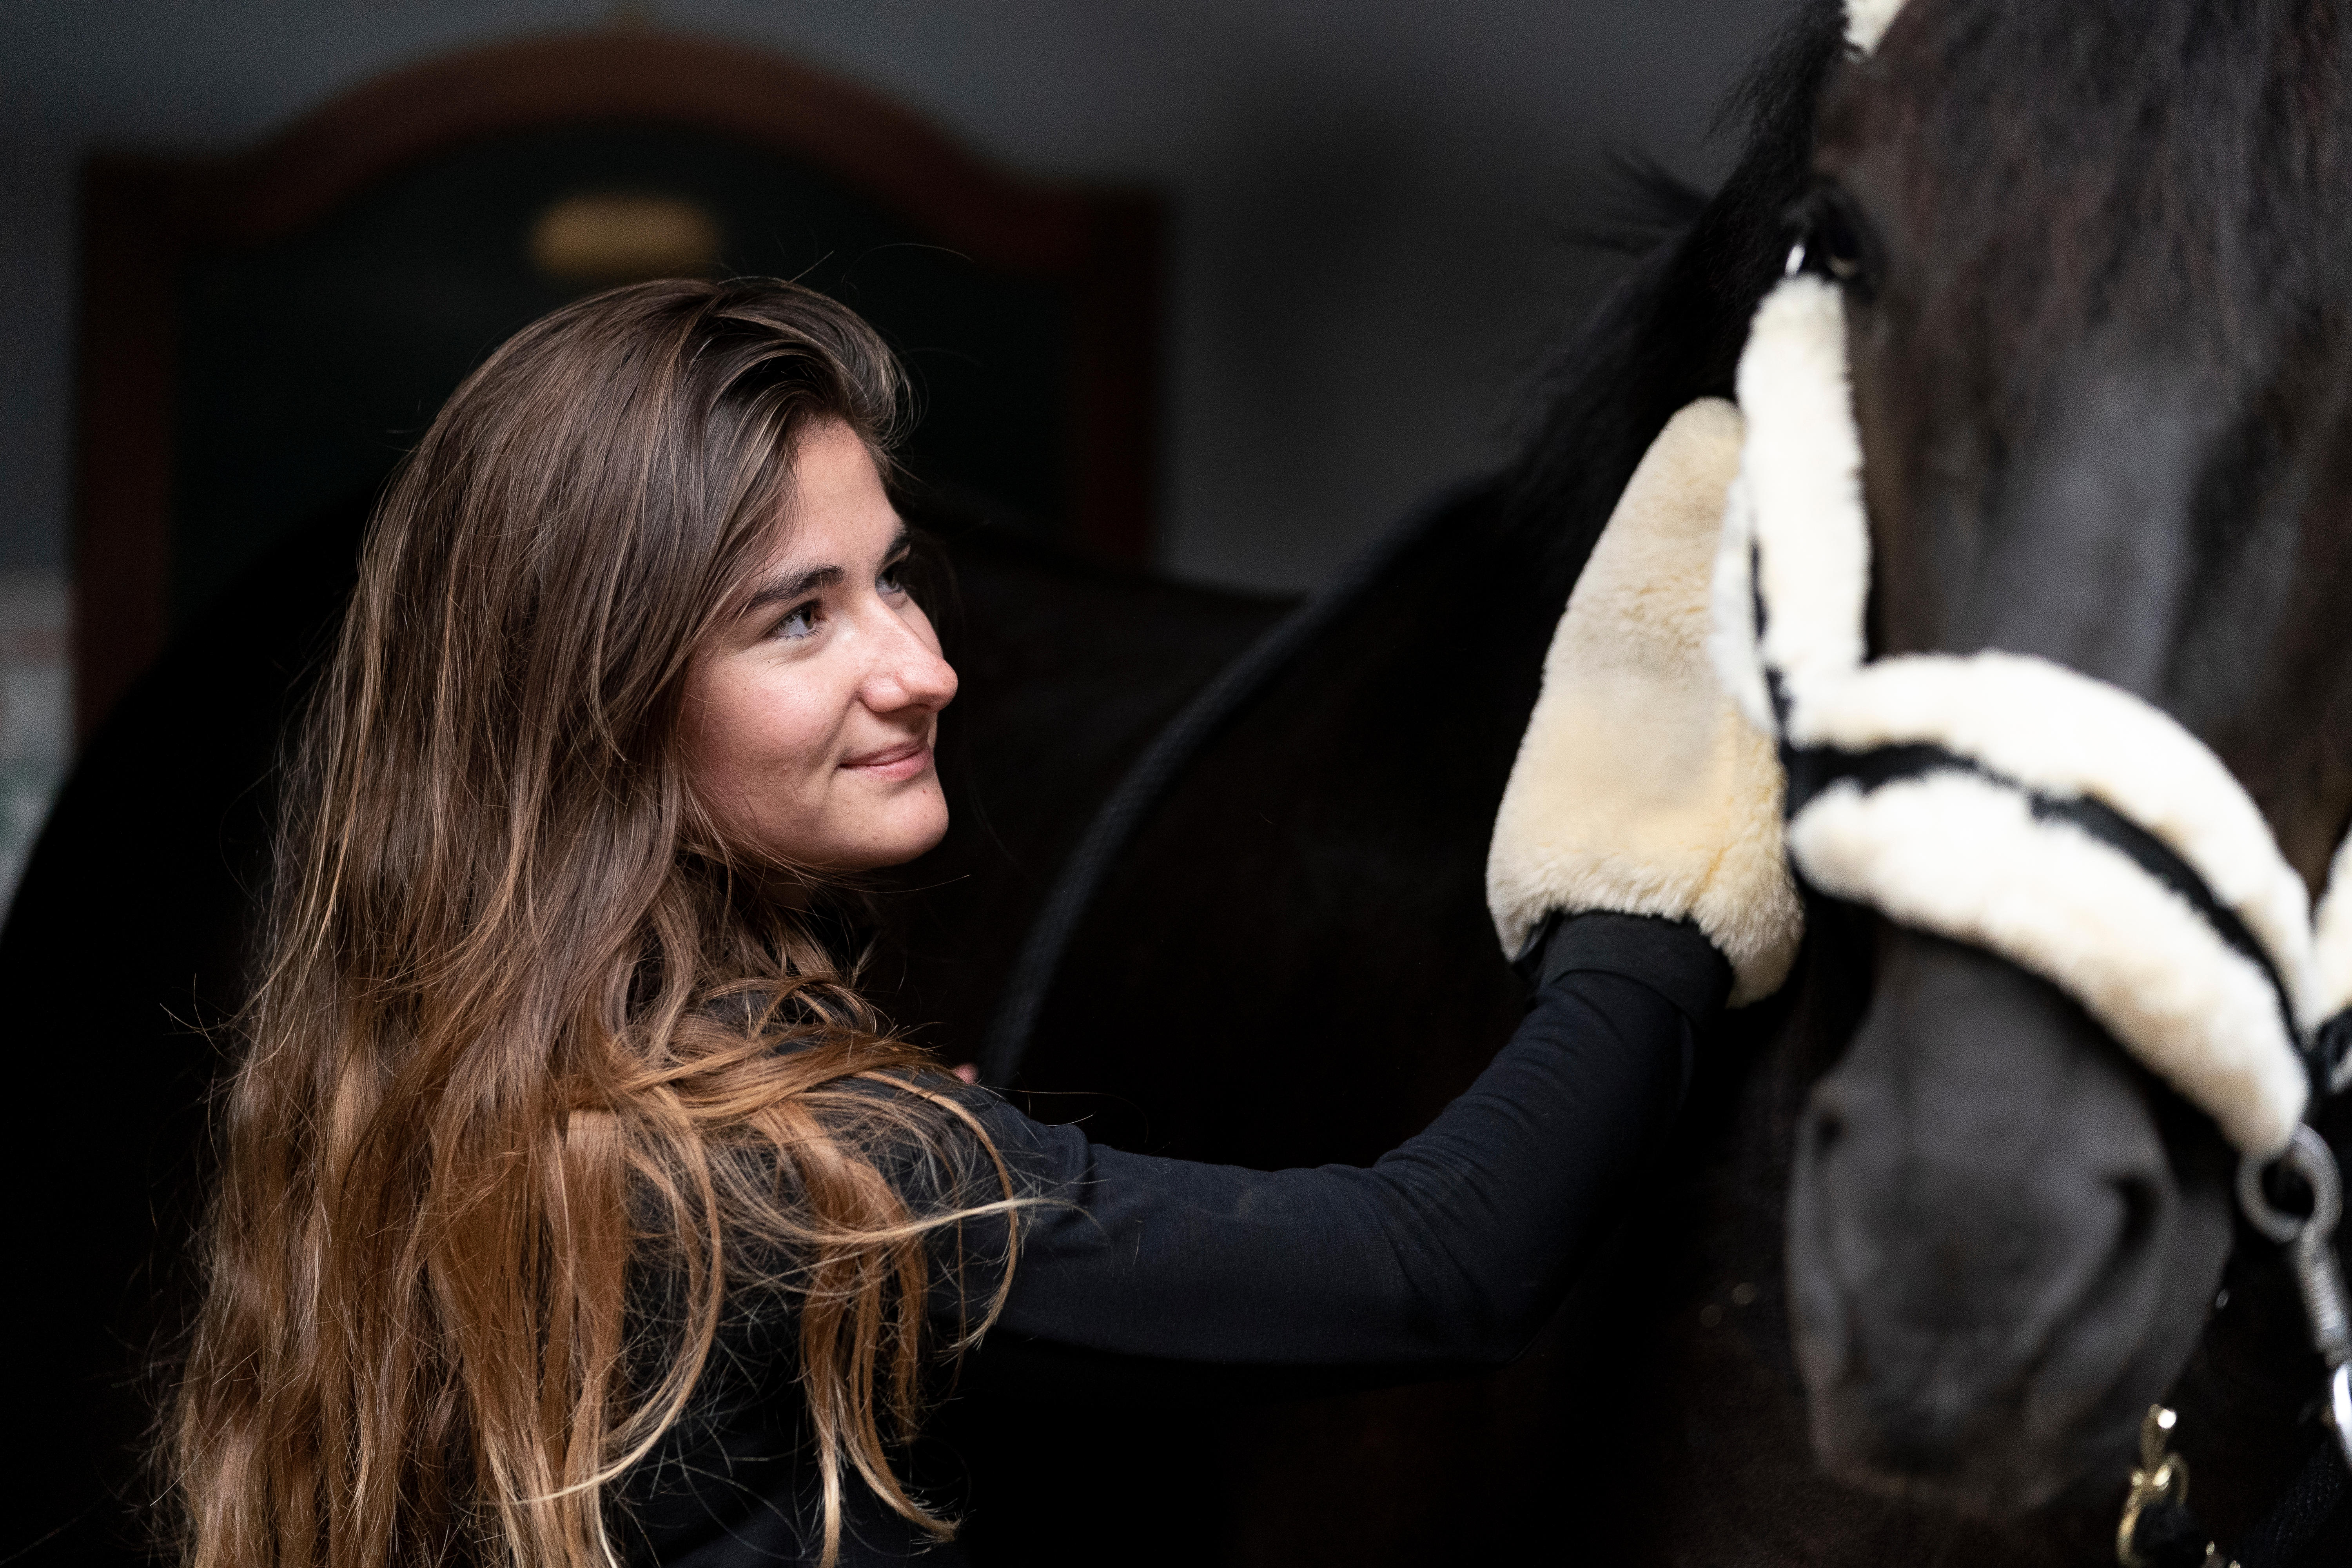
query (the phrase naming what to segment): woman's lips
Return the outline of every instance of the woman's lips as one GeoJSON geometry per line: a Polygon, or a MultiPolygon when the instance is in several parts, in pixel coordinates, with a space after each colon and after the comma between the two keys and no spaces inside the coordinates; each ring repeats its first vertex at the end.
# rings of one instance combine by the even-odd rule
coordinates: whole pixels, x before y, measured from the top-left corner
{"type": "Polygon", "coordinates": [[[931,747],[927,740],[915,740],[847,760],[841,764],[843,768],[879,781],[896,781],[914,777],[926,771],[931,764],[931,747]]]}

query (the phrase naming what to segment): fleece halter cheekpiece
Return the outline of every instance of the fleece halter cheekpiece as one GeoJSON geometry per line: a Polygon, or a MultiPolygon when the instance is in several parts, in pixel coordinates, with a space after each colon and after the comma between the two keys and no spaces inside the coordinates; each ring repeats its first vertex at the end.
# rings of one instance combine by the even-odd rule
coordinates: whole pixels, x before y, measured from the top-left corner
{"type": "Polygon", "coordinates": [[[2286,864],[2255,805],[2210,750],[2165,712],[2125,690],[2039,658],[2000,652],[1865,658],[1864,615],[1870,569],[1860,444],[1851,406],[1842,296],[1831,283],[1802,274],[1788,277],[1759,307],[1737,375],[1747,426],[1740,473],[1728,497],[1717,567],[1715,654],[1724,680],[1753,720],[1780,740],[1788,769],[1789,850],[1799,871],[1825,891],[1873,906],[1900,922],[1990,950],[2057,984],[2156,1072],[2210,1113],[2241,1151],[2269,1157],[2288,1145],[2315,1083],[2324,1094],[2352,1075],[2343,1058],[2352,1021],[2352,844],[2340,851],[2315,924],[2301,879],[2286,864]]]}

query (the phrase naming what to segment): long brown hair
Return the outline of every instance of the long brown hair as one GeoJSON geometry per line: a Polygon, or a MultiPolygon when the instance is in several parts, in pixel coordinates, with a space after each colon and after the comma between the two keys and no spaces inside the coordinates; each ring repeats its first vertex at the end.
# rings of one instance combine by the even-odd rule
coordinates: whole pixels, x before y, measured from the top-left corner
{"type": "Polygon", "coordinates": [[[1013,1205],[1002,1163],[926,1054],[890,1036],[802,921],[727,862],[680,770],[678,735],[685,678],[776,534],[795,439],[814,420],[844,420],[885,460],[904,400],[887,347],[846,310],[790,283],[671,281],[620,289],[567,307],[509,340],[454,395],[390,489],[374,520],[340,645],[289,752],[269,928],[222,1119],[222,1171],[206,1237],[207,1292],[169,1428],[169,1457],[192,1568],[353,1568],[464,1562],[560,1568],[613,1562],[604,1488],[680,1419],[733,1296],[756,1282],[790,1303],[824,1502],[825,1563],[837,1554],[847,1471],[921,1527],[949,1531],[894,1475],[890,1455],[919,1414],[931,1232],[1013,1205]],[[910,1201],[908,1170],[931,1171],[940,1202],[910,1201]],[[632,1311],[651,1272],[674,1311],[632,1311]],[[992,1201],[956,1207],[977,1169],[992,1201]]]}

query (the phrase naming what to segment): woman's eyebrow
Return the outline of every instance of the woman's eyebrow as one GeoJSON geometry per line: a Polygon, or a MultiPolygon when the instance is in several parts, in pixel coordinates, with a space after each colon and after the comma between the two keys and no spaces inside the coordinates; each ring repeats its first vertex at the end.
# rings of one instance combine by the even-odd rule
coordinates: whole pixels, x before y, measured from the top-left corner
{"type": "MultiPolygon", "coordinates": [[[[784,601],[796,599],[817,589],[836,585],[846,578],[845,569],[835,563],[809,568],[778,578],[756,591],[745,604],[745,615],[784,601]]],[[[908,529],[902,521],[882,555],[886,565],[907,550],[912,539],[908,529]]]]}
{"type": "Polygon", "coordinates": [[[757,590],[745,604],[745,613],[749,614],[782,601],[796,599],[814,590],[836,584],[845,579],[846,573],[839,565],[825,565],[803,570],[775,580],[757,590]]]}

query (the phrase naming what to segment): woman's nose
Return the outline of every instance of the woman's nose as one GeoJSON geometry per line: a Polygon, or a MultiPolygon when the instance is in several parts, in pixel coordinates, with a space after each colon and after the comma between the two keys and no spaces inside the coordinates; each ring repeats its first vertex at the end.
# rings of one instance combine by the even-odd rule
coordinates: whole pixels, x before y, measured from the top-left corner
{"type": "Polygon", "coordinates": [[[878,713],[914,708],[935,711],[947,707],[958,690],[959,677],[939,650],[926,623],[913,624],[894,615],[867,683],[865,700],[878,713]]]}

